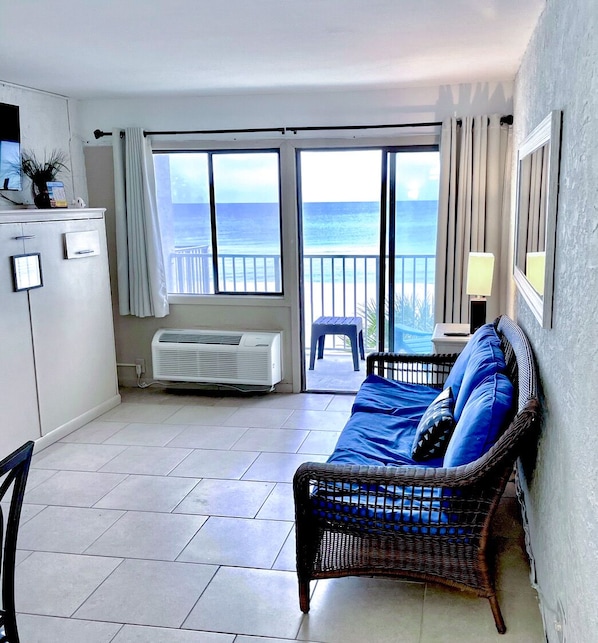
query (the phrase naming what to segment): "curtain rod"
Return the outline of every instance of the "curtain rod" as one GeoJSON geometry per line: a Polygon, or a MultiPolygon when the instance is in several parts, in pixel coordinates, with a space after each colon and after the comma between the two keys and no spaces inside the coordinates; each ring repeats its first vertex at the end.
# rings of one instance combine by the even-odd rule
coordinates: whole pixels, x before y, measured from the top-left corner
{"type": "MultiPolygon", "coordinates": [[[[332,131],[347,130],[380,129],[412,128],[421,127],[435,127],[443,125],[441,120],[434,122],[405,123],[397,124],[366,125],[332,126],[311,126],[268,128],[231,129],[211,130],[190,130],[150,131],[144,131],[144,136],[159,135],[192,135],[227,134],[258,133],[262,133],[277,132],[283,135],[290,133],[296,134],[303,131],[332,131]]],[[[111,136],[113,132],[105,132],[99,129],[93,131],[96,140],[105,136],[111,136]]],[[[513,115],[507,115],[500,118],[500,123],[511,125],[513,122],[513,115]]],[[[125,133],[121,131],[121,137],[125,133]]],[[[458,124],[462,121],[458,120],[458,124]]]]}

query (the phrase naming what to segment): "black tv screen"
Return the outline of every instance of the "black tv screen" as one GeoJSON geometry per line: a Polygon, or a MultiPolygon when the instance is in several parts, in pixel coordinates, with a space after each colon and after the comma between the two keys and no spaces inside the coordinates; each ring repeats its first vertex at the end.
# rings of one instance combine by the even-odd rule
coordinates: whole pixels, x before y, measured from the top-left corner
{"type": "Polygon", "coordinates": [[[0,103],[0,190],[21,190],[21,181],[20,162],[21,158],[20,143],[20,129],[19,108],[18,106],[0,103]]]}

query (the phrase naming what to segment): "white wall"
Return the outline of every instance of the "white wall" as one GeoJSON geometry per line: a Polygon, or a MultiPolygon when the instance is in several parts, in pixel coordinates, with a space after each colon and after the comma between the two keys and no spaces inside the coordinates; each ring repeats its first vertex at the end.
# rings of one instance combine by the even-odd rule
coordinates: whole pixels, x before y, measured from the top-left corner
{"type": "Polygon", "coordinates": [[[542,330],[520,296],[516,300],[516,316],[530,338],[538,361],[544,397],[544,424],[537,454],[537,468],[528,477],[527,511],[530,521],[531,541],[548,641],[587,642],[598,640],[598,614],[596,607],[598,588],[598,437],[595,409],[597,399],[598,349],[598,145],[598,44],[597,31],[598,12],[595,0],[548,0],[517,75],[515,89],[515,137],[519,142],[553,109],[563,110],[560,187],[558,210],[553,323],[552,330],[542,330]]]}
{"type": "MultiPolygon", "coordinates": [[[[512,83],[506,82],[379,91],[230,95],[201,97],[84,101],[80,102],[76,136],[86,141],[86,156],[90,205],[107,208],[108,228],[111,232],[114,203],[110,136],[95,140],[93,132],[96,128],[105,131],[130,126],[140,126],[147,130],[197,130],[339,125],[359,125],[441,121],[449,116],[491,113],[510,114],[512,110],[512,83]]],[[[201,305],[171,305],[171,315],[161,320],[140,320],[115,314],[118,362],[133,363],[136,358],[143,358],[151,365],[150,343],[154,331],[161,327],[211,327],[283,331],[283,383],[279,390],[300,390],[301,365],[299,288],[296,193],[294,165],[295,147],[309,137],[309,145],[359,145],[410,142],[433,142],[438,140],[438,130],[426,131],[427,137],[412,138],[423,130],[395,130],[383,133],[373,130],[334,133],[335,138],[323,139],[333,133],[271,135],[268,145],[280,145],[283,161],[283,277],[285,281],[285,296],[279,299],[224,297],[204,299],[201,305]]],[[[195,137],[199,145],[256,145],[257,135],[228,136],[195,137]]],[[[134,371],[129,367],[120,367],[120,382],[134,384],[134,371]]],[[[158,137],[154,139],[154,146],[180,144],[182,138],[158,137]]],[[[110,242],[113,272],[115,268],[113,237],[110,242]]]]}
{"type": "Polygon", "coordinates": [[[78,134],[90,145],[106,143],[105,139],[96,142],[92,134],[95,129],[108,131],[115,127],[140,126],[148,130],[191,130],[340,125],[380,124],[425,121],[437,121],[452,115],[462,116],[489,113],[510,113],[512,105],[512,82],[504,82],[372,91],[260,94],[167,98],[81,101],[78,134]]]}
{"type": "MultiPolygon", "coordinates": [[[[71,171],[61,173],[58,178],[64,182],[69,204],[75,197],[80,197],[87,201],[87,187],[83,154],[82,139],[72,134],[71,123],[77,119],[77,104],[64,97],[0,82],[0,102],[17,105],[20,109],[21,147],[25,150],[32,150],[39,160],[56,149],[67,154],[67,165],[71,171]]],[[[6,196],[19,203],[33,204],[29,181],[25,178],[22,192],[5,192],[6,196]]],[[[13,207],[7,199],[0,199],[0,207],[5,210],[13,207]]]]}

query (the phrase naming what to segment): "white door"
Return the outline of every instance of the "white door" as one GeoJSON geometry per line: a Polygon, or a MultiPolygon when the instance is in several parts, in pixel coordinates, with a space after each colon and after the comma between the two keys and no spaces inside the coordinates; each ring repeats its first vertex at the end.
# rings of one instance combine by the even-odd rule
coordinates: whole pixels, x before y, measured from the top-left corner
{"type": "Polygon", "coordinates": [[[23,228],[31,239],[26,242],[27,252],[40,252],[44,287],[30,291],[31,319],[38,383],[38,393],[42,435],[46,434],[86,414],[118,394],[115,369],[115,350],[105,231],[103,219],[24,223],[23,228]],[[65,233],[88,233],[96,230],[99,243],[99,254],[85,254],[86,248],[82,247],[77,258],[65,259],[65,233]]]}
{"type": "Polygon", "coordinates": [[[36,383],[27,290],[15,292],[13,283],[12,264],[12,256],[24,254],[24,245],[22,227],[20,223],[0,224],[0,300],[1,304],[0,321],[0,336],[2,344],[0,356],[0,458],[4,457],[28,440],[34,440],[40,437],[40,428],[38,415],[36,383]]]}

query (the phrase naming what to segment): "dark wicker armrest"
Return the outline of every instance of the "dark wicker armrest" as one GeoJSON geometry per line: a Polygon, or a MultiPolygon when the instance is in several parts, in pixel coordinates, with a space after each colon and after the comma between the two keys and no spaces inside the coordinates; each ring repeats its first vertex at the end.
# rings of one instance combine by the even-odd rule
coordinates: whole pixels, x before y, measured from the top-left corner
{"type": "Polygon", "coordinates": [[[475,484],[484,473],[474,469],[471,465],[454,468],[433,468],[406,466],[399,467],[385,466],[370,466],[327,463],[307,462],[300,465],[295,474],[294,483],[297,490],[305,497],[309,497],[310,492],[310,485],[318,485],[322,487],[328,484],[347,488],[351,485],[388,487],[392,486],[403,487],[413,486],[454,488],[475,484]]]}
{"type": "Polygon", "coordinates": [[[382,352],[376,352],[367,355],[366,370],[368,375],[374,374],[398,381],[416,384],[422,384],[441,389],[451,369],[459,354],[439,354],[417,355],[382,352]]]}

